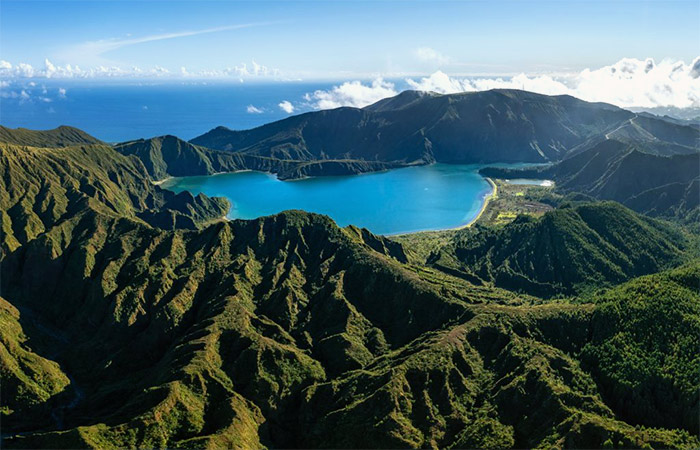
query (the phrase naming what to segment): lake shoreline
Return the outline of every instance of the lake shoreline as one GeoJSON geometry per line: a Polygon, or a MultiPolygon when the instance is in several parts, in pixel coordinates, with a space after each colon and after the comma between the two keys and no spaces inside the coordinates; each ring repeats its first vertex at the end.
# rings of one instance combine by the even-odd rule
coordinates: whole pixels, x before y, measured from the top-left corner
{"type": "Polygon", "coordinates": [[[455,165],[438,163],[362,174],[380,177],[376,179],[351,175],[340,177],[306,177],[294,183],[286,183],[268,171],[244,170],[192,177],[169,177],[157,182],[162,188],[177,192],[186,190],[194,194],[203,193],[212,197],[226,197],[232,204],[221,220],[250,219],[272,215],[291,209],[296,209],[327,215],[342,227],[350,224],[368,229],[377,235],[398,236],[425,232],[459,230],[470,227],[481,220],[500,193],[498,183],[490,177],[482,176],[478,171],[481,165],[455,165]],[[218,178],[239,172],[257,173],[264,178],[251,175],[244,178],[218,178]],[[381,195],[370,194],[377,181],[381,195]],[[405,172],[414,169],[422,172],[405,172]],[[383,180],[390,177],[389,183],[383,180]],[[278,201],[291,198],[295,200],[278,201]]]}
{"type": "Polygon", "coordinates": [[[486,181],[490,184],[492,189],[491,193],[486,196],[483,203],[481,208],[476,217],[467,224],[461,227],[455,229],[462,229],[470,227],[478,221],[481,217],[485,211],[492,199],[497,198],[498,194],[498,188],[495,182],[489,177],[484,177],[486,181]]]}
{"type": "Polygon", "coordinates": [[[491,192],[485,196],[480,210],[474,218],[465,224],[454,227],[443,228],[439,229],[421,230],[388,234],[382,234],[386,237],[390,237],[405,236],[420,233],[440,232],[449,231],[456,231],[468,228],[475,224],[482,216],[489,204],[489,202],[497,197],[498,189],[494,181],[489,177],[482,177],[488,182],[491,187],[491,192]]]}

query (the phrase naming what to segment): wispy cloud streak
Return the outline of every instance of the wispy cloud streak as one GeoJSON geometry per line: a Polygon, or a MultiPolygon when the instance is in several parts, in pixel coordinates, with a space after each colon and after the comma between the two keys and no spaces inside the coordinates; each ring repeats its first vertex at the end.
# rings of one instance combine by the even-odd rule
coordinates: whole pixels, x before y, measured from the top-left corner
{"type": "Polygon", "coordinates": [[[242,29],[271,25],[280,22],[256,22],[252,23],[237,24],[203,29],[182,31],[177,32],[154,34],[138,37],[103,39],[83,42],[70,46],[59,52],[56,56],[60,59],[68,61],[79,61],[82,63],[104,63],[102,56],[110,52],[126,47],[152,42],[182,38],[242,29]]]}

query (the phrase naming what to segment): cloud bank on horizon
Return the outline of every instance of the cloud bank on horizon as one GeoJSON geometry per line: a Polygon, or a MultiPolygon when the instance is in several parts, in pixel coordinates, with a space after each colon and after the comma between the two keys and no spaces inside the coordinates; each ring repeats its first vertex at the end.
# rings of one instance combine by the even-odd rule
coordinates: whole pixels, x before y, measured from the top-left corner
{"type": "Polygon", "coordinates": [[[53,64],[49,59],[45,59],[44,68],[36,68],[29,64],[21,63],[15,65],[5,60],[0,60],[0,79],[112,79],[116,78],[123,79],[159,78],[164,79],[207,79],[211,78],[236,79],[242,82],[246,79],[257,78],[265,78],[284,79],[282,72],[278,69],[259,64],[253,59],[250,64],[244,62],[236,66],[222,69],[190,71],[185,67],[181,67],[179,71],[173,71],[160,66],[155,66],[149,69],[145,69],[135,66],[127,68],[116,66],[99,65],[94,67],[84,69],[77,65],[67,64],[63,66],[53,64]]]}
{"type": "MultiPolygon", "coordinates": [[[[523,73],[510,77],[459,77],[451,76],[439,70],[428,76],[417,78],[407,78],[399,83],[379,77],[369,82],[347,81],[326,90],[318,90],[306,94],[301,102],[292,102],[285,100],[278,105],[281,110],[290,114],[299,109],[328,109],[344,106],[363,107],[387,97],[395,96],[404,88],[441,93],[471,92],[498,88],[519,89],[550,95],[568,94],[589,101],[610,103],[622,107],[653,108],[657,107],[700,108],[700,55],[691,62],[664,60],[658,63],[649,58],[645,60],[624,58],[614,64],[597,69],[585,69],[576,73],[530,75],[523,73]]],[[[38,69],[23,63],[16,65],[0,60],[0,97],[8,98],[14,94],[22,96],[22,91],[10,92],[11,81],[42,79],[83,79],[144,78],[179,79],[229,79],[241,81],[255,79],[288,80],[280,70],[269,68],[254,61],[249,65],[244,63],[229,69],[191,72],[183,67],[177,73],[157,66],[147,71],[136,67],[129,69],[99,66],[91,69],[83,69],[77,66],[56,66],[46,59],[44,68],[38,69]]],[[[420,51],[424,59],[439,59],[443,56],[424,49],[420,51]]]]}
{"type": "MultiPolygon", "coordinates": [[[[700,56],[689,64],[679,61],[664,60],[657,64],[650,58],[644,60],[625,58],[612,65],[593,70],[587,69],[575,74],[530,76],[525,74],[508,77],[463,78],[450,76],[441,71],[436,71],[432,75],[415,80],[410,78],[405,80],[410,89],[435,92],[443,94],[480,91],[492,89],[520,89],[548,95],[570,95],[588,101],[609,103],[622,107],[652,108],[657,107],[700,108],[700,56]]],[[[307,94],[305,100],[318,110],[345,106],[362,107],[398,93],[395,84],[377,77],[371,84],[364,84],[359,81],[346,82],[329,90],[307,94]]]]}

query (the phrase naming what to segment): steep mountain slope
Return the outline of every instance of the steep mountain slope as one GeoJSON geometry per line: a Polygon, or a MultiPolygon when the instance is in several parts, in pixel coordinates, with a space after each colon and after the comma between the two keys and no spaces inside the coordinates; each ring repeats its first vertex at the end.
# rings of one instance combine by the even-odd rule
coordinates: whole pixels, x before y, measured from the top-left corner
{"type": "Polygon", "coordinates": [[[2,220],[2,251],[11,250],[47,231],[60,222],[89,210],[112,216],[121,216],[138,218],[155,226],[166,228],[180,227],[194,228],[201,224],[221,217],[230,207],[225,199],[211,199],[203,195],[195,197],[188,193],[175,194],[155,186],[149,181],[144,168],[139,162],[122,156],[106,145],[91,145],[60,148],[37,148],[0,143],[0,213],[2,220]]]}
{"type": "MultiPolygon", "coordinates": [[[[127,220],[95,216],[65,223],[14,252],[3,264],[4,293],[25,313],[61,330],[66,341],[51,344],[84,396],[80,408],[65,416],[66,423],[81,424],[81,417],[88,412],[103,423],[126,424],[111,430],[114,445],[163,445],[199,435],[209,413],[196,407],[203,388],[215,408],[232,408],[265,419],[275,445],[290,445],[294,397],[308,384],[334,374],[365,365],[371,358],[464,314],[464,303],[439,297],[434,290],[323,217],[299,213],[289,213],[258,221],[221,223],[200,232],[163,232],[127,220]],[[146,417],[163,408],[190,411],[203,417],[182,417],[179,424],[152,424],[146,417]],[[138,441],[119,429],[139,429],[146,435],[138,441]],[[230,396],[238,400],[230,407],[220,403],[230,396]],[[48,304],[40,293],[51,292],[52,301],[48,304]]],[[[3,423],[17,423],[17,430],[27,425],[20,414],[9,417],[3,423]]],[[[234,439],[236,431],[213,428],[204,435],[227,432],[234,439]]],[[[92,431],[101,436],[108,431],[97,428],[92,431]]]]}
{"type": "Polygon", "coordinates": [[[585,150],[547,168],[519,170],[515,169],[485,168],[480,170],[481,175],[503,178],[518,178],[522,177],[555,179],[559,190],[565,192],[582,192],[599,199],[614,200],[632,208],[636,211],[654,216],[667,217],[683,217],[695,215],[700,207],[699,193],[694,188],[700,179],[700,152],[667,156],[654,154],[645,147],[611,139],[602,141],[585,150]]]}
{"type": "Polygon", "coordinates": [[[600,198],[614,200],[624,203],[632,197],[648,190],[674,183],[687,183],[699,177],[700,153],[664,157],[641,151],[637,148],[611,139],[602,143],[585,152],[563,161],[545,172],[555,178],[563,190],[584,192],[600,198]]]}
{"type": "Polygon", "coordinates": [[[379,443],[379,447],[528,448],[532,447],[595,448],[606,446],[618,448],[641,447],[645,441],[656,447],[693,445],[679,433],[630,426],[612,416],[627,417],[630,423],[647,425],[665,422],[697,432],[698,392],[700,385],[694,371],[700,361],[694,349],[698,346],[700,303],[697,288],[699,268],[697,264],[631,281],[596,299],[596,308],[548,305],[537,307],[473,307],[474,317],[457,326],[429,334],[425,338],[375,360],[366,370],[350,372],[338,379],[306,388],[302,419],[309,430],[305,435],[304,446],[365,447],[379,443]],[[579,354],[586,361],[582,366],[576,361],[579,354]],[[604,395],[600,398],[596,386],[602,386],[604,395]]]}
{"type": "Polygon", "coordinates": [[[0,394],[2,398],[1,412],[2,416],[10,416],[24,410],[29,410],[41,404],[45,404],[51,397],[63,391],[70,382],[57,363],[33,353],[27,344],[28,338],[24,332],[19,321],[20,311],[0,296],[0,345],[0,394]]]}
{"type": "Polygon", "coordinates": [[[160,180],[170,176],[187,176],[208,175],[219,172],[231,172],[242,168],[235,159],[233,155],[213,151],[193,145],[174,136],[168,135],[149,139],[141,139],[115,145],[115,150],[127,156],[133,155],[142,161],[151,177],[156,180],[160,180]]]}
{"type": "Polygon", "coordinates": [[[647,115],[637,115],[613,131],[606,134],[607,138],[633,144],[638,144],[659,155],[690,154],[699,152],[700,136],[700,127],[691,123],[683,123],[662,117],[647,115]]]}
{"type": "Polygon", "coordinates": [[[485,228],[475,231],[465,230],[457,234],[451,243],[429,259],[430,263],[448,270],[464,271],[493,282],[497,286],[525,292],[539,296],[549,296],[562,293],[569,294],[588,288],[616,284],[633,277],[659,271],[680,260],[683,247],[687,244],[681,234],[669,225],[640,216],[616,203],[606,202],[564,207],[547,213],[539,219],[522,216],[501,228],[485,228]]]}
{"type": "MultiPolygon", "coordinates": [[[[72,381],[68,388],[43,403],[23,405],[3,420],[5,427],[25,433],[6,442],[9,447],[235,446],[365,447],[408,446],[532,446],[549,444],[594,447],[611,438],[628,446],[647,441],[657,446],[692,446],[693,440],[683,432],[649,429],[642,433],[620,420],[596,390],[596,381],[574,357],[588,340],[594,310],[589,306],[492,307],[469,305],[470,291],[451,299],[402,268],[399,262],[374,250],[326,218],[302,213],[288,213],[265,219],[216,224],[202,231],[159,231],[133,221],[96,216],[93,223],[66,224],[14,252],[3,265],[3,279],[12,281],[4,290],[20,310],[28,330],[33,322],[55,331],[34,330],[31,339],[40,355],[50,349],[72,381]],[[52,292],[49,304],[40,293],[52,292]]],[[[682,410],[668,412],[661,406],[654,410],[667,415],[669,428],[683,427],[682,410]]],[[[692,405],[692,392],[680,391],[685,403],[692,405]]]]}
{"type": "Polygon", "coordinates": [[[81,130],[73,127],[65,126],[61,126],[52,130],[32,130],[23,128],[11,129],[0,125],[0,142],[17,145],[37,147],[63,147],[72,145],[87,144],[102,144],[103,142],[81,130]]]}
{"type": "Polygon", "coordinates": [[[610,105],[589,103],[567,96],[551,97],[517,90],[493,90],[482,92],[442,95],[419,93],[408,91],[365,108],[341,108],[302,114],[246,131],[235,131],[220,127],[192,140],[194,144],[216,149],[281,159],[302,160],[357,159],[408,164],[438,162],[461,163],[498,162],[540,162],[561,159],[569,149],[596,135],[613,130],[635,114],[610,105]]]}
{"type": "Polygon", "coordinates": [[[134,156],[143,162],[152,178],[158,180],[171,176],[186,176],[209,175],[222,172],[231,172],[244,169],[274,172],[281,179],[294,179],[319,175],[347,175],[388,169],[397,166],[393,164],[374,161],[342,160],[307,161],[285,160],[241,153],[213,150],[191,144],[174,136],[164,136],[144,140],[144,139],[122,143],[115,146],[115,150],[127,156],[134,156]]]}

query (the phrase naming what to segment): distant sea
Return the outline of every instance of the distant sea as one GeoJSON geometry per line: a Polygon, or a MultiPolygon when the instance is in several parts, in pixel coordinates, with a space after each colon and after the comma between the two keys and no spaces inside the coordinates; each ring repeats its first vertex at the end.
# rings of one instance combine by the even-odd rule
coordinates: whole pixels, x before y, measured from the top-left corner
{"type": "Polygon", "coordinates": [[[297,106],[294,114],[313,110],[312,104],[304,98],[305,94],[332,88],[334,83],[284,82],[271,83],[205,82],[166,82],[162,83],[113,81],[108,83],[91,81],[65,80],[0,82],[0,124],[13,128],[49,129],[62,125],[75,126],[107,142],[115,142],[171,134],[188,140],[220,125],[235,129],[247,129],[290,116],[278,104],[286,100],[297,106]]]}

